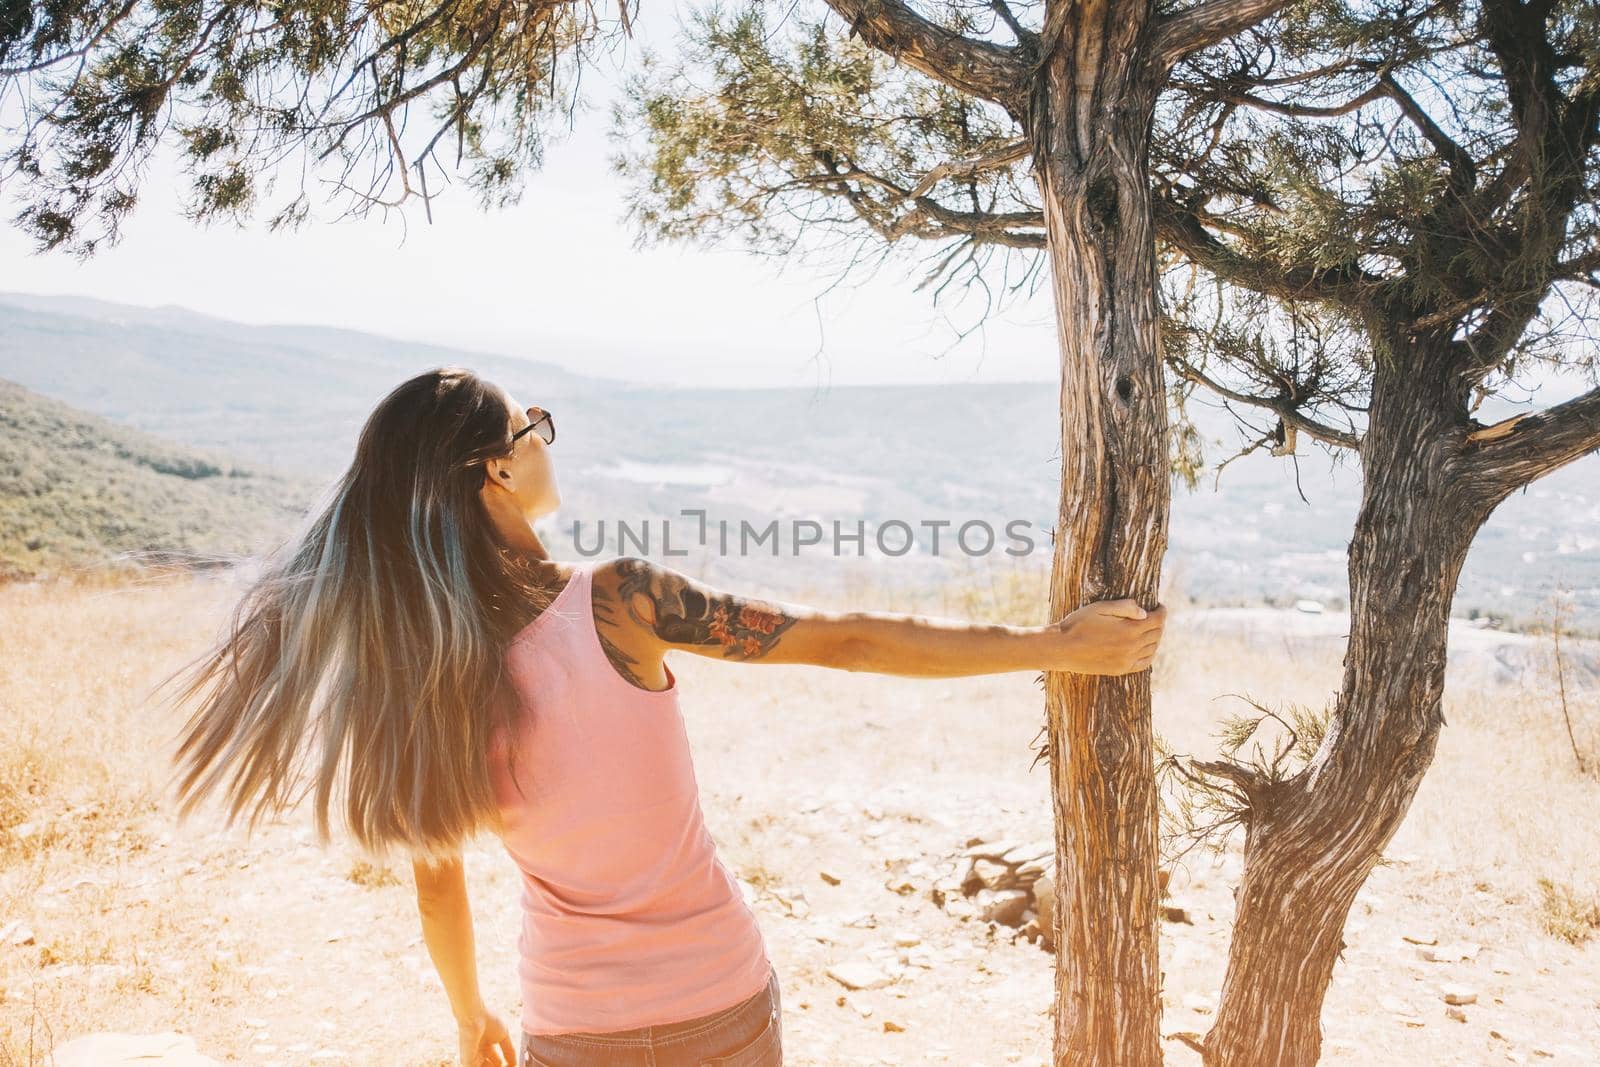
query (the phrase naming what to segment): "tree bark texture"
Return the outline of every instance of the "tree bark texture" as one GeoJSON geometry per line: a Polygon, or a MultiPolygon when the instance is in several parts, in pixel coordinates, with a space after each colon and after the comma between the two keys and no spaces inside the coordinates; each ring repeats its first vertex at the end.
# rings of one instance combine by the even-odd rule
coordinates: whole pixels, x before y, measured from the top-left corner
{"type": "MultiPolygon", "coordinates": [[[[1159,346],[1153,218],[1146,170],[1153,95],[1139,77],[1138,57],[1147,4],[1104,1],[1063,5],[1060,41],[1037,72],[1025,118],[1045,215],[1059,345],[1062,478],[1050,606],[1056,617],[1092,600],[1130,596],[1154,607],[1166,544],[1170,491],[1165,387],[1159,346]]],[[[1160,1063],[1160,975],[1157,952],[1157,808],[1148,673],[1115,677],[1051,673],[1045,681],[1057,852],[1055,1065],[1132,1067],[1160,1063]]]]}
{"type": "Polygon", "coordinates": [[[1321,1047],[1320,1013],[1333,968],[1343,948],[1342,931],[1353,900],[1407,812],[1433,756],[1441,724],[1448,618],[1457,580],[1473,538],[1499,498],[1484,495],[1473,483],[1465,437],[1465,407],[1443,362],[1414,357],[1399,362],[1383,358],[1375,369],[1369,425],[1361,447],[1363,497],[1348,555],[1351,617],[1343,676],[1328,734],[1305,770],[1279,783],[1258,782],[1251,792],[1242,881],[1236,892],[1237,912],[1219,1012],[1204,1044],[1209,1067],[1294,1067],[1316,1063],[1321,1047]]]}

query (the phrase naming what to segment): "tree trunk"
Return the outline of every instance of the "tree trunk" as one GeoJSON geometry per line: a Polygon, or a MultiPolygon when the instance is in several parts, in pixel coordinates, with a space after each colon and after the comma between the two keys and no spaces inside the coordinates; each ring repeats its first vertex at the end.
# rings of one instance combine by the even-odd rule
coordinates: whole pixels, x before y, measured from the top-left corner
{"type": "Polygon", "coordinates": [[[1291,1067],[1316,1063],[1321,1047],[1320,1012],[1334,965],[1343,947],[1342,930],[1354,898],[1400,824],[1433,757],[1440,725],[1448,619],[1457,579],[1472,539],[1493,506],[1462,477],[1464,399],[1453,395],[1440,362],[1418,360],[1406,368],[1382,358],[1375,372],[1368,427],[1362,446],[1363,498],[1348,556],[1351,614],[1344,675],[1327,737],[1306,770],[1280,783],[1257,782],[1246,824],[1245,863],[1221,1005],[1204,1045],[1209,1067],[1291,1067]]]}
{"type": "MultiPolygon", "coordinates": [[[[1051,591],[1054,618],[1093,600],[1131,596],[1153,607],[1166,543],[1170,492],[1165,387],[1157,333],[1156,268],[1147,168],[1148,134],[1154,96],[1137,81],[1138,41],[1146,4],[1079,5],[1064,38],[1074,46],[1057,49],[1037,77],[1026,120],[1046,222],[1061,363],[1062,482],[1051,591]]],[[[1053,673],[1047,676],[1046,695],[1057,852],[1055,1064],[1076,1066],[1160,1064],[1160,977],[1157,954],[1157,809],[1148,672],[1119,678],[1053,673]]]]}

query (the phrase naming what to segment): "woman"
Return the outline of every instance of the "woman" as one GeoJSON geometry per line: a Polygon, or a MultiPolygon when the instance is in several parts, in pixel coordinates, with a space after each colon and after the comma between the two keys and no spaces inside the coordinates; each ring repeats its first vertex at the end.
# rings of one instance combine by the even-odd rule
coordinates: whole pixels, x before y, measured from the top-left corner
{"type": "Polygon", "coordinates": [[[876,612],[831,613],[725,593],[644,558],[568,563],[551,560],[530,524],[558,507],[553,417],[458,366],[418,374],[388,394],[365,422],[352,464],[304,528],[276,553],[236,610],[225,639],[183,670],[182,701],[211,688],[179,736],[180,819],[225,778],[229,823],[248,805],[250,822],[293,805],[301,755],[314,748],[315,826],[324,844],[336,785],[350,836],[378,858],[400,849],[412,858],[423,933],[459,1024],[460,1057],[466,1067],[518,1062],[509,1030],[478,996],[471,918],[459,848],[483,828],[496,832],[521,871],[522,1064],[761,1067],[781,1063],[780,988],[754,915],[718,857],[703,822],[668,649],[751,663],[796,663],[915,676],[954,676],[1025,670],[1123,674],[1149,667],[1165,615],[1127,600],[1091,603],[1049,627],[982,625],[876,612]]]}

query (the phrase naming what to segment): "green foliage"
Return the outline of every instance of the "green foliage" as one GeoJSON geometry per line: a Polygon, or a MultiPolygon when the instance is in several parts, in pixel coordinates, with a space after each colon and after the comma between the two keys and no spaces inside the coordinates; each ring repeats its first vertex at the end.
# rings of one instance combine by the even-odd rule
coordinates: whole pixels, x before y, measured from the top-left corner
{"type": "Polygon", "coordinates": [[[0,575],[15,577],[104,562],[116,555],[202,557],[248,554],[266,547],[288,531],[312,498],[310,483],[261,475],[75,410],[8,381],[0,380],[0,575]]]}
{"type": "MultiPolygon", "coordinates": [[[[759,4],[731,11],[717,5],[694,13],[671,61],[648,56],[614,112],[615,170],[630,182],[629,215],[643,241],[712,241],[738,236],[752,249],[773,254],[818,253],[849,267],[875,247],[882,251],[908,237],[939,241],[928,283],[965,270],[967,281],[983,271],[994,248],[1039,248],[1041,240],[1002,220],[974,234],[971,222],[1037,214],[1023,155],[999,166],[924,181],[938,164],[1001,152],[1016,141],[1015,123],[999,108],[897,66],[888,56],[820,21],[789,14],[782,27],[769,27],[759,4]]],[[[964,18],[957,9],[942,9],[953,25],[964,18]]],[[[1030,256],[1021,265],[1025,277],[1037,266],[1030,256]]]]}
{"type": "Polygon", "coordinates": [[[1156,736],[1156,773],[1160,795],[1161,838],[1164,863],[1175,862],[1197,847],[1220,854],[1236,829],[1246,827],[1263,806],[1271,805],[1273,792],[1308,766],[1328,733],[1334,715],[1333,708],[1313,708],[1292,704],[1274,711],[1246,696],[1234,694],[1251,706],[1252,712],[1223,718],[1216,729],[1223,761],[1203,762],[1175,753],[1163,738],[1156,736]]]}
{"type": "Polygon", "coordinates": [[[620,0],[619,23],[605,22],[591,4],[507,4],[492,0],[445,0],[437,4],[385,1],[355,6],[336,0],[281,0],[265,5],[228,0],[162,0],[138,5],[111,0],[65,0],[32,6],[0,0],[0,83],[20,100],[0,160],[0,182],[15,176],[28,191],[16,221],[43,250],[61,247],[87,259],[102,240],[114,244],[135,201],[142,167],[169,129],[190,177],[186,214],[199,222],[227,218],[243,223],[274,188],[281,163],[300,151],[300,185],[270,217],[269,228],[298,227],[310,218],[305,182],[318,177],[347,199],[347,215],[400,204],[443,188],[450,176],[436,149],[449,148],[482,206],[502,206],[520,197],[522,175],[541,164],[546,132],[575,108],[576,77],[587,48],[613,36],[629,15],[628,0],[620,0]],[[434,123],[410,121],[413,106],[434,123]]]}
{"type": "Polygon", "coordinates": [[[1270,782],[1280,781],[1309,763],[1326,735],[1332,715],[1331,708],[1316,709],[1296,704],[1272,711],[1246,697],[1240,697],[1252,706],[1252,713],[1227,717],[1218,728],[1219,749],[1230,758],[1237,758],[1246,745],[1252,746],[1246,763],[1270,782]],[[1270,724],[1277,728],[1277,736],[1269,741],[1270,753],[1262,747],[1264,729],[1270,724]]]}
{"type": "MultiPolygon", "coordinates": [[[[1191,57],[1178,68],[1159,109],[1152,159],[1158,190],[1209,234],[1212,244],[1179,241],[1189,259],[1227,283],[1299,305],[1298,312],[1345,331],[1353,321],[1366,336],[1341,350],[1351,370],[1370,375],[1373,360],[1399,359],[1419,344],[1457,361],[1474,382],[1500,371],[1483,389],[1491,393],[1536,361],[1594,371],[1595,271],[1600,261],[1600,218],[1596,214],[1600,38],[1594,5],[1576,0],[1550,3],[1548,17],[1503,0],[1441,5],[1404,0],[1307,0],[1249,34],[1191,57]]],[[[1228,362],[1226,334],[1212,335],[1215,307],[1190,305],[1189,336],[1228,362]]],[[[1249,322],[1226,308],[1235,336],[1249,322]]]]}

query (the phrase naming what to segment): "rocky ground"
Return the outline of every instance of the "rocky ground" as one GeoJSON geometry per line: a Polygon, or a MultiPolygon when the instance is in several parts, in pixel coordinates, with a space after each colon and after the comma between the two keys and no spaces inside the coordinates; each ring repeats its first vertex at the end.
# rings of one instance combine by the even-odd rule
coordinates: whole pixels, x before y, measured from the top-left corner
{"type": "MultiPolygon", "coordinates": [[[[26,604],[0,605],[21,640],[51,650],[50,670],[6,680],[0,699],[30,712],[11,744],[84,750],[56,788],[7,834],[0,884],[0,1064],[117,1063],[105,1039],[74,1061],[70,1049],[92,1035],[159,1035],[173,1063],[450,1065],[455,1047],[449,1009],[421,940],[408,872],[370,868],[339,847],[318,848],[304,811],[246,837],[211,814],[180,826],[151,785],[161,729],[135,699],[142,685],[201,629],[205,598],[177,605],[146,594],[100,598],[63,617],[26,604]],[[107,644],[72,638],[93,632],[119,635],[107,644]]],[[[1030,767],[1042,703],[1030,675],[911,680],[777,665],[730,665],[681,654],[674,659],[709,827],[760,918],[782,985],[786,1061],[796,1065],[1048,1063],[1054,958],[1037,924],[1037,892],[1053,861],[1046,766],[1030,767]]],[[[1357,901],[1324,1015],[1327,1064],[1593,1063],[1600,1036],[1600,930],[1565,941],[1551,932],[1550,884],[1586,900],[1600,868],[1599,783],[1574,771],[1560,716],[1532,673],[1511,687],[1453,687],[1436,763],[1401,833],[1357,901]]],[[[1282,630],[1257,641],[1211,615],[1176,616],[1155,675],[1158,728],[1178,750],[1206,754],[1232,690],[1275,700],[1317,701],[1337,679],[1337,654],[1284,642],[1282,630]]],[[[1168,1063],[1200,1062],[1182,1035],[1204,1037],[1220,991],[1240,855],[1236,841],[1218,857],[1196,852],[1171,868],[1161,939],[1168,1063]]],[[[484,996],[514,1027],[517,873],[491,838],[467,851],[484,996]]],[[[1600,722],[1593,693],[1572,694],[1581,726],[1600,722]]]]}

